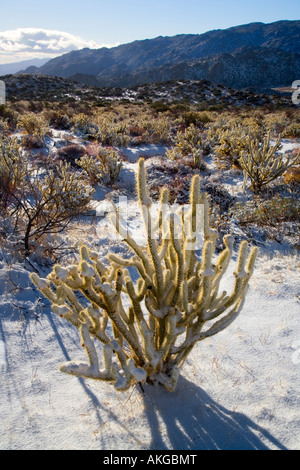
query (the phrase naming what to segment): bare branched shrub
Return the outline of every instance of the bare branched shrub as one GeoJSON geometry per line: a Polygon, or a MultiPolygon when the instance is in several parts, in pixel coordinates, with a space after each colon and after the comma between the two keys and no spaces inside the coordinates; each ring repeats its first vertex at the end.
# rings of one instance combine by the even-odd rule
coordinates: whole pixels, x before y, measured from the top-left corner
{"type": "Polygon", "coordinates": [[[34,248],[35,244],[46,234],[58,233],[64,231],[71,220],[82,212],[89,204],[93,190],[79,172],[71,171],[70,164],[66,163],[60,163],[55,170],[50,170],[44,175],[27,162],[23,167],[23,180],[22,184],[15,188],[13,192],[9,191],[10,202],[8,209],[8,214],[14,223],[17,236],[22,238],[26,254],[30,253],[34,248]]]}

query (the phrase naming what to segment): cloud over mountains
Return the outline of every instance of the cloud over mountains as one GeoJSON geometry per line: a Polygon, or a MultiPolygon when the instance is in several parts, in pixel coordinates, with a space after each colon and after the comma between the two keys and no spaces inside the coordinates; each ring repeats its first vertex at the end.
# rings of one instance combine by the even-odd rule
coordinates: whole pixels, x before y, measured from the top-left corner
{"type": "Polygon", "coordinates": [[[0,63],[6,63],[33,58],[47,57],[51,58],[73,50],[86,48],[97,49],[103,47],[112,47],[112,45],[104,44],[98,44],[94,41],[87,41],[79,37],[66,32],[35,28],[20,28],[13,30],[0,32],[0,63]]]}

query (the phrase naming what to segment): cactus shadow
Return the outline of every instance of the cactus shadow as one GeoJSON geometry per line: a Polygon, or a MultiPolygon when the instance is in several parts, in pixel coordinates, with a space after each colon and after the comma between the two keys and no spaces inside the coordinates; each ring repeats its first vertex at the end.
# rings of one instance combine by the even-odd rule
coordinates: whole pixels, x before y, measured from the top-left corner
{"type": "Polygon", "coordinates": [[[242,413],[230,411],[212,399],[204,390],[185,379],[181,376],[175,392],[170,393],[160,387],[146,386],[144,396],[144,412],[151,430],[150,450],[256,450],[288,450],[271,433],[250,419],[242,413]]]}

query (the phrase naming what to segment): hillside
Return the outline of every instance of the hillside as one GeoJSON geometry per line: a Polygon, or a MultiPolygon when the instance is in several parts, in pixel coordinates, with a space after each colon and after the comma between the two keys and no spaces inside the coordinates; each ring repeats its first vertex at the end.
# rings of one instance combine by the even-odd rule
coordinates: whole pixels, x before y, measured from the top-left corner
{"type": "Polygon", "coordinates": [[[268,90],[276,86],[287,86],[300,75],[300,58],[298,45],[300,37],[300,21],[280,21],[270,24],[252,23],[223,30],[217,30],[197,35],[183,34],[170,37],[160,37],[138,41],[112,48],[102,48],[97,50],[85,49],[68,53],[49,61],[40,68],[30,68],[27,72],[67,78],[75,77],[83,82],[97,86],[107,86],[124,87],[159,81],[187,79],[201,80],[206,79],[237,89],[252,87],[257,91],[268,90]]]}
{"type": "Polygon", "coordinates": [[[90,84],[80,83],[80,74],[76,77],[78,81],[57,77],[38,75],[26,74],[7,75],[0,78],[5,81],[7,98],[12,101],[25,100],[31,100],[34,92],[34,100],[53,102],[88,101],[96,106],[100,106],[112,100],[125,100],[139,102],[158,102],[163,101],[169,103],[183,102],[193,103],[204,109],[213,107],[222,108],[247,105],[253,107],[272,104],[278,106],[293,106],[290,97],[291,93],[286,97],[280,95],[273,92],[273,95],[265,95],[243,90],[237,90],[205,80],[172,80],[121,88],[113,87],[101,87],[90,84]]]}

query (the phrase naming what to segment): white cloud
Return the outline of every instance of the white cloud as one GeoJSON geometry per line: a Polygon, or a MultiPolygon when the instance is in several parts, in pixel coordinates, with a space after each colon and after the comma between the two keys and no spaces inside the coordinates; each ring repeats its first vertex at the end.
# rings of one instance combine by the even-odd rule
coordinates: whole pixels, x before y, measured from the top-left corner
{"type": "Polygon", "coordinates": [[[97,49],[103,47],[112,47],[118,45],[99,44],[94,41],[87,41],[79,37],[66,32],[52,30],[33,28],[19,28],[15,30],[0,32],[0,64],[10,63],[33,58],[51,58],[69,52],[73,50],[86,48],[97,49]]]}

